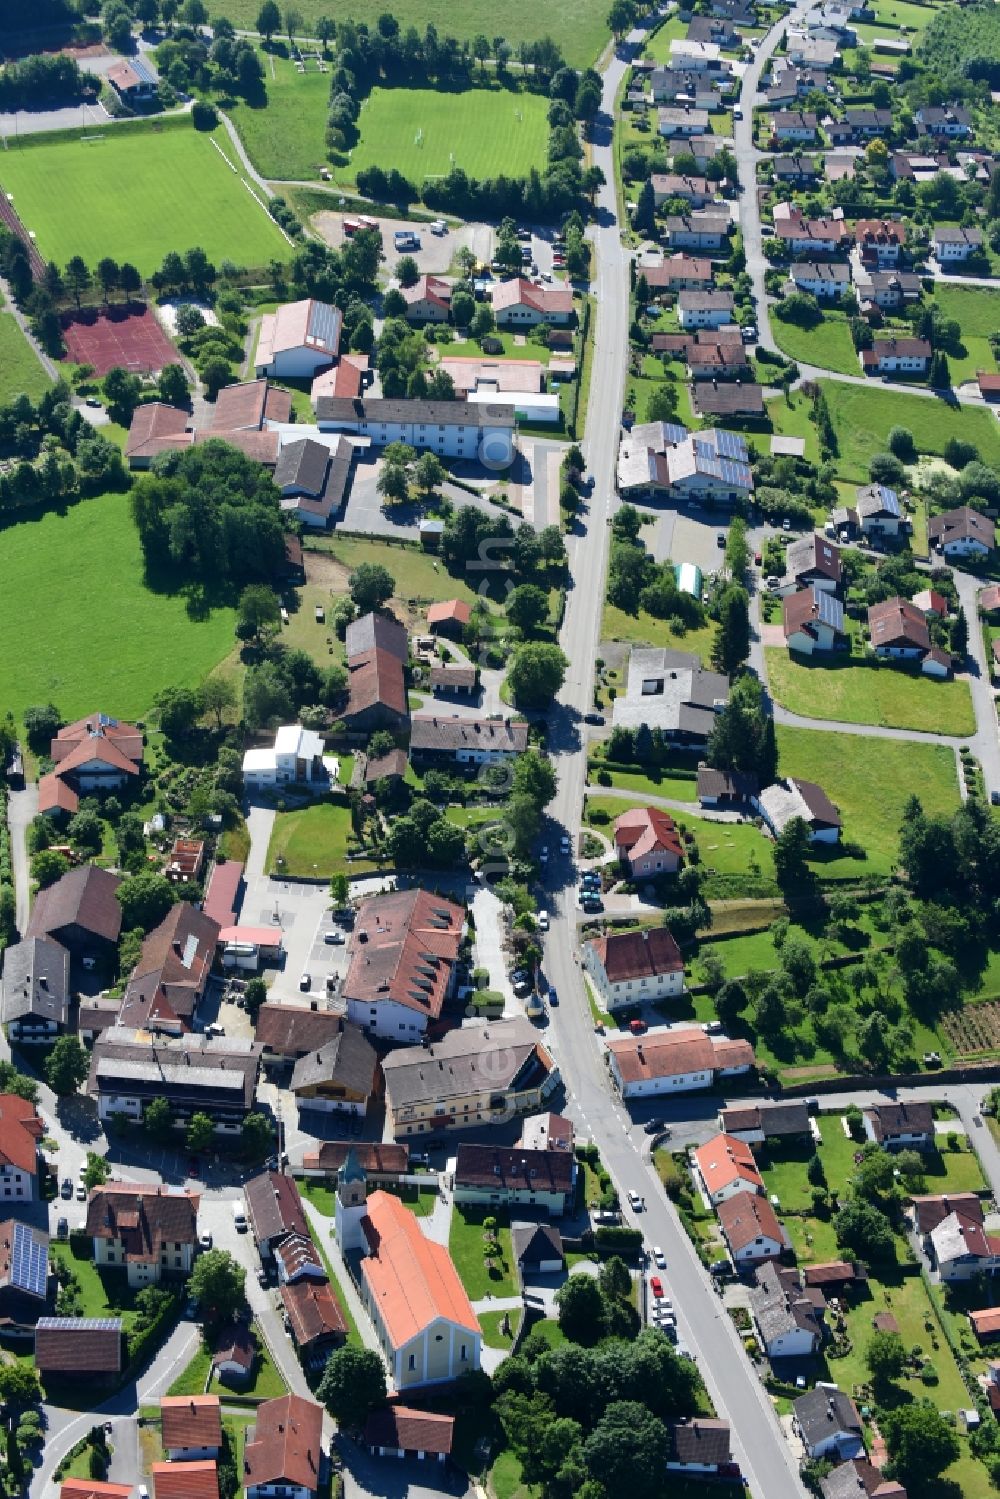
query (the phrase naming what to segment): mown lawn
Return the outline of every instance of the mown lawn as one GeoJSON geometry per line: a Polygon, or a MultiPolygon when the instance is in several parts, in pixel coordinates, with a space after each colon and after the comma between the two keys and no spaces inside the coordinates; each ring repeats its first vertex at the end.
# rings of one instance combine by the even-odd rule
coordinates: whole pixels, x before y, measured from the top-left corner
{"type": "Polygon", "coordinates": [[[935,282],[934,298],[946,318],[958,320],[963,334],[987,335],[1000,328],[1000,291],[982,287],[965,287],[935,282]]]}
{"type": "MultiPolygon", "coordinates": [[[[693,833],[697,841],[700,867],[724,874],[744,874],[755,871],[769,878],[773,874],[772,844],[753,823],[716,822],[687,812],[670,812],[671,816],[679,828],[693,833]]],[[[601,797],[599,793],[589,793],[586,800],[586,816],[591,824],[598,827],[609,836],[615,819],[631,806],[643,806],[641,796],[633,800],[601,797]]]]}
{"type": "Polygon", "coordinates": [[[200,1395],[205,1392],[212,1358],[210,1351],[202,1346],[197,1351],[188,1364],[166,1392],[169,1397],[189,1395],[200,1395]]]}
{"type": "Polygon", "coordinates": [[[715,624],[707,623],[703,626],[679,631],[673,628],[670,621],[658,619],[639,608],[633,615],[609,603],[605,603],[602,617],[601,640],[661,646],[699,656],[705,664],[709,664],[716,631],[715,624]]]}
{"type": "Polygon", "coordinates": [[[845,664],[812,666],[790,659],[788,652],[777,648],[766,649],[768,679],[775,699],[790,711],[806,717],[915,730],[957,737],[974,733],[975,722],[968,684],[960,681],[938,681],[911,674],[902,668],[845,664]]]}
{"type": "Polygon", "coordinates": [[[13,315],[7,312],[0,312],[0,403],[8,403],[23,393],[36,401],[52,383],[32,348],[18,326],[13,315]]]}
{"type": "Polygon", "coordinates": [[[363,102],[357,125],[361,137],[350,154],[349,172],[353,177],[366,167],[396,168],[419,190],[426,178],[445,176],[456,166],[477,178],[491,178],[503,173],[517,177],[545,167],[548,130],[546,118],[547,102],[542,95],[502,89],[467,89],[461,92],[415,88],[385,88],[377,85],[363,102]]]}
{"type": "Polygon", "coordinates": [[[796,361],[841,373],[860,374],[859,359],[852,340],[846,317],[827,313],[819,322],[808,328],[774,317],[772,321],[772,332],[781,351],[796,361]]]}
{"type": "Polygon", "coordinates": [[[670,57],[670,45],[673,40],[682,40],[687,35],[687,23],[681,20],[679,16],[673,15],[662,25],[646,45],[643,55],[654,60],[658,63],[666,63],[670,57]]]}
{"type": "Polygon", "coordinates": [[[33,703],[53,701],[69,721],[100,705],[103,710],[124,718],[144,717],[158,692],[168,686],[195,686],[229,653],[233,645],[234,609],[213,607],[203,616],[189,611],[182,595],[154,590],[144,580],[144,562],[126,494],[108,494],[77,503],[62,514],[52,511],[38,517],[23,518],[0,532],[0,637],[9,647],[0,651],[0,702],[16,715],[33,703]]]}
{"type": "Polygon", "coordinates": [[[819,464],[819,448],[815,425],[811,419],[811,403],[799,390],[794,390],[787,396],[781,395],[766,402],[766,409],[771,419],[774,433],[778,435],[805,438],[805,457],[812,463],[819,464]]]}
{"type": "MultiPolygon", "coordinates": [[[[35,233],[43,256],[62,265],[76,253],[93,267],[103,255],[133,262],[145,276],[157,269],[166,253],[200,246],[214,263],[235,258],[243,266],[265,266],[272,258],[287,259],[290,247],[265,209],[215,147],[212,137],[193,129],[188,115],[176,121],[119,125],[98,134],[91,130],[20,138],[20,147],[3,152],[3,189],[13,194],[16,208],[27,228],[35,233]]],[[[217,136],[224,152],[235,154],[225,132],[217,136]]]]}
{"type": "Polygon", "coordinates": [[[521,1315],[516,1309],[505,1311],[480,1312],[477,1317],[483,1334],[483,1341],[487,1347],[510,1351],[519,1326],[521,1315]],[[506,1335],[502,1330],[506,1317],[510,1328],[510,1334],[506,1335]]]}
{"type": "Polygon", "coordinates": [[[299,73],[290,57],[263,52],[262,57],[265,79],[262,96],[251,103],[241,99],[230,104],[228,112],[255,167],[265,177],[283,180],[316,179],[320,168],[327,163],[325,132],[330,90],[330,72],[319,72],[316,61],[310,58],[304,73],[299,73]]]}
{"type": "Polygon", "coordinates": [[[819,872],[825,876],[888,872],[895,862],[903,810],[909,796],[915,791],[929,815],[946,814],[958,808],[959,796],[954,753],[945,747],[884,740],[878,743],[878,776],[872,776],[872,744],[862,736],[777,726],[780,773],[818,782],[840,811],[843,820],[842,841],[862,844],[868,857],[862,862],[841,857],[824,860],[819,872]]]}
{"type": "MultiPolygon", "coordinates": [[[[639,796],[660,797],[694,803],[697,801],[697,783],[695,779],[674,776],[651,769],[647,775],[639,772],[612,770],[604,772],[610,777],[610,783],[613,788],[637,792],[639,796]]],[[[590,778],[595,781],[598,773],[604,769],[598,761],[590,767],[590,778]]],[[[629,804],[622,801],[623,810],[629,804]]]]}
{"type": "Polygon", "coordinates": [[[328,877],[340,870],[356,873],[368,872],[377,867],[369,861],[360,858],[347,863],[348,841],[352,835],[351,814],[346,802],[321,801],[295,811],[279,812],[276,818],[267,855],[267,869],[293,877],[328,877]]]}
{"type": "Polygon", "coordinates": [[[859,483],[868,482],[868,465],[873,454],[885,451],[888,433],[895,424],[912,430],[919,450],[941,456],[948,441],[954,437],[974,443],[986,463],[1000,466],[1000,425],[991,411],[978,407],[952,405],[943,399],[924,397],[880,386],[821,382],[838,439],[839,453],[834,463],[838,474],[843,479],[859,483]]]}
{"type": "Polygon", "coordinates": [[[456,1204],[453,1210],[449,1241],[449,1249],[459,1275],[471,1301],[481,1300],[490,1294],[497,1297],[509,1297],[518,1293],[513,1270],[513,1260],[508,1213],[496,1210],[491,1214],[484,1209],[456,1204]],[[487,1216],[493,1216],[497,1222],[497,1235],[500,1252],[492,1261],[492,1269],[488,1268],[483,1252],[486,1241],[483,1224],[487,1216]]]}

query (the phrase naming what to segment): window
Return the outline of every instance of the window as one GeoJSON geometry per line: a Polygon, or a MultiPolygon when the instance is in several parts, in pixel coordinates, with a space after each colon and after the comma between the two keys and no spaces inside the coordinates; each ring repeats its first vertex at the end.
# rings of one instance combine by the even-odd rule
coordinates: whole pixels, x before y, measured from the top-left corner
{"type": "Polygon", "coordinates": [[[467,1361],[467,1345],[463,1343],[460,1347],[460,1358],[463,1362],[467,1361]]]}
{"type": "Polygon", "coordinates": [[[415,1355],[410,1353],[408,1360],[408,1370],[412,1372],[415,1371],[416,1366],[415,1355]]]}

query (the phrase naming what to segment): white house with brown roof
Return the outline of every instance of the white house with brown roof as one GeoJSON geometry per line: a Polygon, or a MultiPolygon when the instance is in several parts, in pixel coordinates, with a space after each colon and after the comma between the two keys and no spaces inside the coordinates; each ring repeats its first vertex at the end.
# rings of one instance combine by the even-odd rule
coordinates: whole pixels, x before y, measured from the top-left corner
{"type": "Polygon", "coordinates": [[[38,1145],[44,1134],[44,1125],[31,1102],[13,1094],[0,1094],[0,1201],[31,1201],[34,1197],[38,1171],[38,1145]]]}
{"type": "Polygon", "coordinates": [[[876,1103],[863,1110],[863,1125],[868,1138],[886,1149],[912,1148],[920,1150],[931,1150],[935,1138],[933,1108],[928,1102],[916,1101],[876,1103]]]}
{"type": "Polygon", "coordinates": [[[677,943],[667,928],[661,926],[648,929],[619,932],[593,938],[583,945],[583,962],[604,1007],[613,1012],[664,998],[675,998],[684,991],[684,965],[677,943]]]}
{"type": "Polygon", "coordinates": [[[165,1396],[160,1401],[162,1443],[170,1462],[218,1458],[222,1443],[221,1410],[220,1398],[216,1393],[186,1396],[165,1396]]]}
{"type": "Polygon", "coordinates": [[[521,277],[492,284],[491,297],[493,310],[497,326],[501,328],[516,328],[533,327],[544,322],[556,326],[568,326],[574,317],[573,292],[567,288],[537,284],[521,277]]]}
{"type": "Polygon", "coordinates": [[[752,803],[774,837],[778,837],[787,825],[795,818],[803,819],[809,829],[810,842],[835,843],[840,839],[841,821],[839,811],[817,784],[793,777],[786,777],[761,790],[752,803]]]}
{"type": "Polygon", "coordinates": [[[692,1151],[694,1172],[709,1202],[716,1207],[729,1198],[742,1193],[760,1194],[764,1189],[764,1182],[756,1163],[751,1147],[742,1140],[720,1133],[692,1151]]]}
{"type": "Polygon", "coordinates": [[[981,1214],[963,1212],[959,1210],[951,1213],[931,1229],[928,1236],[932,1261],[945,1284],[967,1281],[979,1275],[995,1275],[1000,1268],[1000,1236],[986,1231],[981,1220],[981,1214]]]}
{"type": "Polygon", "coordinates": [[[507,1147],[465,1142],[458,1146],[453,1176],[454,1202],[488,1206],[526,1207],[547,1212],[553,1216],[561,1217],[572,1203],[576,1182],[576,1163],[573,1154],[557,1150],[529,1149],[522,1146],[507,1147]]]}
{"type": "Polygon", "coordinates": [[[777,1258],[790,1247],[790,1242],[768,1198],[748,1192],[741,1192],[718,1203],[717,1212],[720,1229],[734,1263],[741,1267],[777,1258]]]}
{"type": "Polygon", "coordinates": [[[677,1026],[667,1030],[650,1032],[641,1036],[621,1036],[607,1041],[606,1060],[613,1083],[623,1098],[652,1097],[712,1087],[717,1079],[744,1075],[755,1066],[754,1050],[748,1041],[708,1036],[697,1026],[677,1026]]]}
{"type": "Polygon", "coordinates": [[[374,1456],[442,1463],[452,1452],[455,1417],[437,1412],[420,1410],[393,1402],[369,1415],[362,1440],[374,1456]]]}
{"type": "Polygon", "coordinates": [[[256,375],[280,378],[311,378],[335,361],[338,354],[343,317],[341,311],[333,305],[310,298],[280,306],[272,313],[262,315],[255,361],[256,375]]]}
{"type": "Polygon", "coordinates": [[[459,764],[476,765],[503,763],[526,751],[528,739],[528,725],[525,721],[508,718],[475,718],[424,712],[411,716],[410,752],[415,760],[451,760],[459,764]]]}
{"type": "Polygon", "coordinates": [[[666,1465],[668,1472],[708,1477],[721,1475],[732,1463],[730,1427],[727,1421],[714,1418],[692,1417],[670,1423],[668,1429],[670,1444],[666,1465]]]}
{"type": "Polygon", "coordinates": [[[663,874],[676,873],[683,859],[683,846],[675,823],[669,815],[656,807],[630,809],[619,816],[614,823],[614,843],[616,856],[628,869],[633,878],[644,879],[663,874]]]}
{"type": "Polygon", "coordinates": [[[243,1477],[247,1499],[312,1499],[320,1488],[326,1462],[322,1447],[323,1411],[320,1405],[297,1394],[288,1394],[278,1398],[264,1401],[258,1406],[255,1426],[245,1445],[243,1477]]]}
{"type": "Polygon", "coordinates": [[[347,1008],[347,1019],[374,1037],[399,1043],[418,1044],[431,1023],[439,1021],[445,1001],[454,989],[456,961],[465,926],[465,911],[455,902],[422,890],[396,890],[363,900],[357,911],[349,966],[340,991],[347,1008]]]}
{"type": "Polygon", "coordinates": [[[969,506],[963,506],[932,517],[928,525],[928,534],[931,542],[948,560],[968,558],[983,559],[995,549],[995,527],[993,521],[987,516],[969,506]]]}
{"type": "Polygon", "coordinates": [[[406,320],[413,323],[447,323],[451,307],[452,287],[449,282],[437,276],[428,274],[420,277],[411,287],[401,288],[401,294],[406,304],[406,320]]]}
{"type": "Polygon", "coordinates": [[[90,1190],[85,1230],[92,1240],[94,1263],[101,1267],[125,1267],[130,1287],[143,1287],[159,1283],[164,1276],[187,1277],[192,1268],[197,1240],[197,1215],[200,1198],[196,1193],[160,1184],[111,1181],[90,1190]]]}
{"type": "Polygon", "coordinates": [[[452,1382],[465,1372],[479,1369],[483,1333],[447,1248],[427,1238],[416,1216],[396,1197],[379,1189],[368,1198],[366,1216],[361,1220],[367,1252],[361,1262],[361,1295],[389,1365],[396,1391],[407,1391],[452,1382]]]}

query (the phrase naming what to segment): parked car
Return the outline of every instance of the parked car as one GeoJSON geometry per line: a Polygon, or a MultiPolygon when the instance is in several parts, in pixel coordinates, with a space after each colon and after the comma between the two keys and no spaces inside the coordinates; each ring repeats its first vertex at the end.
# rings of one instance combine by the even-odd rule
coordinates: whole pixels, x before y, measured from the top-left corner
{"type": "Polygon", "coordinates": [[[549,1004],[553,1007],[558,1007],[559,1001],[557,992],[554,988],[550,987],[548,991],[548,996],[549,1004]]]}
{"type": "Polygon", "coordinates": [[[581,902],[582,909],[586,912],[591,913],[601,912],[604,908],[602,899],[597,895],[593,893],[586,893],[581,902]]]}
{"type": "Polygon", "coordinates": [[[68,1177],[61,1183],[60,1194],[63,1199],[71,1199],[73,1195],[73,1183],[68,1177]]]}
{"type": "Polygon", "coordinates": [[[68,1237],[69,1230],[68,1221],[65,1216],[61,1216],[57,1221],[57,1238],[64,1239],[68,1237]]]}
{"type": "Polygon", "coordinates": [[[653,1246],[652,1252],[653,1259],[658,1268],[666,1269],[666,1260],[662,1248],[658,1246],[653,1246]]]}
{"type": "Polygon", "coordinates": [[[562,835],[560,841],[560,850],[563,855],[569,855],[571,852],[571,841],[568,835],[562,835]]]}
{"type": "Polygon", "coordinates": [[[629,1029],[632,1034],[637,1035],[643,1034],[647,1029],[646,1022],[639,1018],[635,1018],[629,1022],[629,1029]]]}
{"type": "Polygon", "coordinates": [[[299,987],[301,991],[309,991],[311,988],[311,975],[307,972],[305,972],[300,976],[299,987]]]}
{"type": "Polygon", "coordinates": [[[647,1121],[643,1127],[644,1131],[647,1135],[652,1135],[663,1132],[666,1124],[662,1118],[654,1118],[647,1121]]]}
{"type": "Polygon", "coordinates": [[[344,933],[337,929],[324,933],[324,942],[328,945],[343,945],[346,940],[344,933]]]}
{"type": "Polygon", "coordinates": [[[77,1186],[75,1196],[77,1201],[86,1201],[88,1194],[88,1190],[82,1181],[77,1186]]]}
{"type": "Polygon", "coordinates": [[[717,532],[716,544],[719,549],[724,549],[726,545],[726,536],[725,532],[717,532]]]}
{"type": "Polygon", "coordinates": [[[628,1200],[631,1207],[636,1212],[642,1211],[644,1207],[644,1199],[638,1192],[633,1189],[628,1189],[627,1194],[628,1200]]]}
{"type": "Polygon", "coordinates": [[[199,1246],[203,1251],[211,1250],[213,1245],[213,1237],[211,1232],[206,1231],[199,1235],[199,1246]]]}
{"type": "Polygon", "coordinates": [[[584,722],[591,725],[604,725],[605,721],[604,715],[598,712],[589,712],[584,715],[584,722]]]}
{"type": "Polygon", "coordinates": [[[658,1300],[663,1297],[664,1293],[663,1283],[659,1276],[652,1275],[649,1282],[650,1289],[654,1297],[658,1300]]]}
{"type": "Polygon", "coordinates": [[[548,912],[545,908],[538,910],[537,919],[537,923],[540,930],[545,931],[549,930],[549,917],[548,912]]]}

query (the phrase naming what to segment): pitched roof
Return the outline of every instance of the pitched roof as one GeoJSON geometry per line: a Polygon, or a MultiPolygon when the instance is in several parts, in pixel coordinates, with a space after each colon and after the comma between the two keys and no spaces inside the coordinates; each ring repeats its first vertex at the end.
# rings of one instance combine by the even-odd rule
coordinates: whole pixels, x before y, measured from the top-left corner
{"type": "Polygon", "coordinates": [[[786,551],[785,573],[788,577],[797,579],[813,573],[839,584],[842,577],[842,568],[839,548],[817,532],[810,535],[797,539],[790,544],[786,551]]]}
{"type": "Polygon", "coordinates": [[[312,1490],[318,1489],[322,1450],[322,1408],[313,1401],[294,1393],[264,1402],[258,1408],[253,1438],[247,1441],[244,1452],[244,1487],[249,1488],[282,1482],[312,1490]]]}
{"type": "Polygon", "coordinates": [[[181,1108],[210,1107],[238,1108],[246,1112],[253,1102],[260,1065],[261,1047],[256,1043],[233,1037],[210,1038],[203,1033],[184,1032],[180,1037],[166,1037],[115,1025],[103,1033],[94,1046],[87,1089],[93,1096],[119,1095],[123,1092],[146,1099],[165,1095],[181,1108]]]}
{"type": "Polygon", "coordinates": [[[35,1330],[35,1362],[40,1373],[63,1374],[92,1374],[118,1373],[122,1366],[122,1323],[120,1318],[47,1317],[38,1319],[35,1330]]]}
{"type": "Polygon", "coordinates": [[[750,1192],[741,1191],[718,1203],[717,1210],[720,1226],[732,1253],[737,1254],[752,1245],[759,1237],[765,1237],[785,1246],[787,1241],[784,1231],[769,1200],[750,1192]]]}
{"type": "Polygon", "coordinates": [[[251,1370],[256,1357],[256,1346],[249,1324],[245,1321],[238,1321],[221,1328],[214,1338],[212,1346],[212,1364],[215,1369],[226,1363],[235,1363],[247,1371],[251,1370]]]}
{"type": "Polygon", "coordinates": [[[916,1196],[912,1198],[914,1226],[919,1233],[927,1234],[952,1213],[958,1212],[974,1221],[983,1222],[983,1207],[981,1201],[974,1191],[916,1196]]]}
{"type": "Polygon", "coordinates": [[[264,378],[223,387],[219,392],[211,412],[209,428],[197,435],[203,440],[221,437],[230,442],[241,432],[260,432],[266,419],[282,423],[288,422],[291,414],[291,393],[270,385],[264,378]]]}
{"type": "Polygon", "coordinates": [[[388,999],[436,1020],[440,1015],[457,955],[465,919],[464,909],[456,903],[423,890],[398,890],[367,898],[358,906],[349,968],[342,985],[342,997],[348,1001],[376,1004],[388,999]]]}
{"type": "Polygon", "coordinates": [[[43,1308],[48,1295],[49,1253],[49,1235],[45,1230],[11,1219],[0,1222],[0,1290],[10,1290],[40,1302],[43,1308]]]}
{"type": "Polygon", "coordinates": [[[427,622],[429,626],[453,621],[466,626],[470,622],[472,610],[470,605],[464,600],[454,598],[449,600],[436,602],[430,605],[427,611],[427,622]]]}
{"type": "Polygon", "coordinates": [[[46,937],[28,937],[24,941],[8,947],[3,956],[2,997],[2,1020],[4,1024],[28,1017],[64,1025],[68,1017],[70,973],[69,952],[60,944],[46,937]]]}
{"type": "Polygon", "coordinates": [[[33,906],[26,936],[57,936],[62,929],[72,926],[79,926],[94,936],[115,944],[121,931],[122,909],[114,895],[120,883],[120,877],[93,864],[82,864],[70,870],[51,886],[39,891],[33,906]]]}
{"type": "Polygon", "coordinates": [[[975,1214],[969,1216],[954,1210],[931,1230],[930,1237],[938,1265],[965,1258],[989,1259],[1000,1253],[1000,1239],[995,1235],[986,1234],[982,1224],[981,1215],[975,1214]]]}
{"type": "Polygon", "coordinates": [[[303,1349],[321,1339],[346,1337],[348,1332],[346,1318],[336,1294],[328,1281],[318,1281],[313,1277],[304,1277],[281,1286],[281,1297],[291,1323],[293,1336],[297,1346],[303,1349]]]}
{"type": "Polygon", "coordinates": [[[527,747],[528,724],[523,720],[458,717],[425,712],[412,715],[410,726],[410,739],[411,751],[440,752],[471,750],[487,753],[522,754],[527,747]]]}
{"type": "Polygon", "coordinates": [[[313,299],[305,299],[279,306],[276,311],[262,316],[255,362],[257,367],[270,365],[276,354],[301,349],[333,359],[338,352],[343,313],[336,307],[313,299]]]}
{"type": "Polygon", "coordinates": [[[864,1110],[865,1115],[871,1122],[875,1140],[880,1143],[887,1137],[911,1133],[934,1136],[934,1118],[932,1106],[928,1103],[917,1101],[875,1103],[864,1110]]]}
{"type": "Polygon", "coordinates": [[[969,1311],[968,1315],[974,1331],[981,1337],[995,1334],[1000,1332],[1000,1307],[969,1311]]]}
{"type": "Polygon", "coordinates": [[[445,1104],[450,1100],[501,1093],[509,1089],[523,1091],[541,1086],[554,1070],[553,1060],[543,1045],[532,1022],[523,1015],[504,1020],[468,1024],[448,1032],[426,1047],[400,1047],[386,1054],[381,1064],[392,1109],[407,1105],[432,1102],[445,1104]]]}
{"type": "Polygon", "coordinates": [[[299,1056],[319,1049],[339,1033],[344,1019],[336,1010],[314,1009],[309,1005],[267,1001],[258,1010],[255,1032],[255,1039],[269,1051],[291,1057],[299,1056]]]}
{"type": "Polygon", "coordinates": [[[754,775],[736,771],[721,771],[702,762],[698,765],[697,786],[697,793],[699,800],[706,798],[734,798],[740,800],[748,800],[759,792],[759,781],[754,775]]]}
{"type": "Polygon", "coordinates": [[[884,1477],[882,1471],[863,1457],[836,1466],[825,1478],[820,1480],[820,1487],[823,1499],[907,1499],[906,1489],[896,1480],[884,1477]]]}
{"type": "Polygon", "coordinates": [[[683,972],[684,964],[678,946],[668,928],[662,926],[640,930],[617,932],[593,938],[588,944],[600,961],[610,983],[658,976],[667,973],[683,972]]]}
{"type": "Polygon", "coordinates": [[[249,1179],[244,1188],[248,1214],[257,1242],[270,1242],[292,1233],[308,1235],[309,1230],[298,1188],[293,1178],[281,1172],[264,1171],[249,1179]]]}
{"type": "Polygon", "coordinates": [[[183,1189],[156,1183],[109,1181],[90,1190],[85,1230],[90,1237],[122,1242],[126,1262],[158,1262],[163,1244],[179,1242],[193,1246],[197,1240],[197,1213],[200,1200],[199,1194],[183,1189]]]}
{"type": "Polygon", "coordinates": [[[162,1441],[165,1449],[221,1447],[222,1434],[220,1398],[216,1393],[186,1396],[165,1396],[160,1399],[162,1441]]]}
{"type": "Polygon", "coordinates": [[[844,636],[844,611],[841,601],[825,591],[813,585],[785,597],[783,601],[783,634],[787,643],[795,634],[804,633],[814,636],[818,633],[815,626],[824,625],[836,636],[844,636]]]}
{"type": "MultiPolygon", "coordinates": [[[[378,1063],[377,1052],[360,1027],[345,1022],[338,1033],[315,1051],[308,1052],[296,1061],[289,1085],[291,1092],[298,1093],[318,1084],[335,1083],[350,1094],[369,1096],[374,1090],[378,1063]]],[[[300,1107],[308,1107],[308,1097],[299,1100],[300,1107]]]]}
{"type": "MultiPolygon", "coordinates": [[[[916,593],[911,600],[912,604],[925,614],[931,613],[941,617],[947,616],[949,609],[948,601],[943,595],[932,589],[925,589],[916,593]]],[[[987,607],[984,603],[985,593],[989,590],[985,590],[980,599],[981,606],[987,607]]]]}
{"type": "Polygon", "coordinates": [[[876,339],[872,348],[862,351],[862,362],[865,367],[877,366],[885,358],[904,358],[929,359],[933,350],[928,341],[914,337],[876,339]]]}
{"type": "Polygon", "coordinates": [[[221,929],[216,922],[188,902],[180,902],[171,907],[164,919],[143,941],[139,959],[128,982],[122,1006],[120,1022],[123,1026],[153,1027],[157,1021],[180,1020],[186,1024],[191,1021],[197,1001],[203,991],[214,960],[221,929]]]}
{"type": "Polygon", "coordinates": [[[203,906],[204,913],[223,928],[235,925],[237,897],[242,880],[244,867],[240,861],[217,858],[208,879],[203,906]]]}
{"type": "Polygon", "coordinates": [[[14,1094],[0,1094],[0,1166],[9,1166],[33,1175],[37,1172],[37,1145],[44,1133],[44,1125],[36,1112],[34,1104],[14,1094]]]}
{"type": "Polygon", "coordinates": [[[441,1318],[476,1336],[480,1331],[476,1316],[447,1249],[424,1236],[417,1219],[394,1195],[379,1190],[369,1196],[362,1226],[372,1252],[361,1261],[361,1272],[390,1340],[397,1350],[441,1318]]]}
{"type": "Polygon", "coordinates": [[[872,644],[877,649],[882,648],[899,647],[929,650],[931,641],[925,615],[916,605],[897,596],[897,597],[870,605],[868,611],[868,621],[872,644]]]}
{"type": "Polygon", "coordinates": [[[614,841],[616,848],[624,848],[632,859],[642,858],[659,851],[668,852],[679,858],[683,858],[683,846],[674,821],[668,814],[655,807],[630,809],[619,816],[614,823],[614,841]]]}
{"type": "Polygon", "coordinates": [[[51,771],[40,777],[38,785],[38,809],[41,814],[57,811],[75,814],[79,807],[79,797],[76,791],[55,772],[51,771]]]}
{"type": "Polygon", "coordinates": [[[795,1400],[793,1406],[794,1414],[808,1448],[812,1449],[817,1443],[835,1432],[855,1433],[860,1436],[862,1432],[861,1420],[853,1400],[841,1391],[820,1386],[795,1400]]]}
{"type": "Polygon", "coordinates": [[[205,1460],[169,1462],[154,1462],[150,1468],[154,1490],[154,1499],[218,1499],[218,1474],[216,1460],[205,1460]]]}
{"type": "Polygon", "coordinates": [[[791,777],[770,784],[759,793],[758,804],[772,829],[778,834],[797,816],[812,826],[841,827],[841,819],[838,810],[818,784],[791,777]]]}
{"type": "Polygon", "coordinates": [[[809,1133],[809,1112],[805,1102],[790,1102],[785,1104],[763,1104],[740,1108],[736,1107],[722,1109],[719,1116],[723,1132],[728,1133],[740,1130],[761,1129],[767,1138],[772,1138],[809,1133]]]}
{"type": "Polygon", "coordinates": [[[453,1444],[455,1417],[431,1411],[425,1411],[391,1403],[369,1415],[362,1438],[367,1446],[409,1451],[423,1451],[428,1453],[450,1455],[453,1444]]]}
{"type": "Polygon", "coordinates": [[[763,391],[759,384],[736,381],[713,383],[701,381],[693,387],[692,402],[700,415],[723,416],[734,414],[757,414],[763,412],[763,391]]]}
{"type": "Polygon", "coordinates": [[[804,1283],[808,1286],[820,1286],[830,1284],[843,1284],[858,1278],[858,1267],[850,1262],[840,1260],[803,1266],[804,1283]]]}
{"type": "Polygon", "coordinates": [[[394,749],[376,758],[370,758],[365,761],[364,778],[366,784],[371,784],[383,778],[401,777],[405,776],[409,762],[407,752],[401,749],[394,749]]]}
{"type": "Polygon", "coordinates": [[[59,1499],[130,1499],[134,1486],[103,1482],[87,1478],[71,1478],[63,1481],[60,1487],[59,1499]]]}
{"type": "Polygon", "coordinates": [[[413,286],[400,288],[401,293],[409,307],[425,301],[446,311],[451,308],[452,284],[436,275],[426,274],[419,277],[413,286]]]}
{"type": "Polygon", "coordinates": [[[701,1071],[710,1072],[722,1066],[754,1065],[754,1052],[749,1042],[741,1040],[722,1043],[706,1035],[698,1026],[674,1028],[640,1037],[627,1036],[609,1040],[608,1046],[624,1083],[637,1082],[701,1071]]]}
{"type": "Polygon", "coordinates": [[[511,1224],[512,1253],[518,1265],[533,1264],[552,1259],[564,1259],[564,1255],[561,1232],[553,1224],[526,1222],[511,1224]]]}
{"type": "Polygon", "coordinates": [[[349,718],[375,707],[381,707],[402,717],[408,714],[408,703],[403,665],[395,654],[382,648],[377,648],[367,653],[350,657],[348,662],[349,678],[349,702],[344,716],[349,718]]]}
{"type": "Polygon", "coordinates": [[[573,294],[571,289],[538,285],[522,277],[517,277],[494,284],[491,289],[491,297],[494,311],[502,311],[508,308],[523,305],[538,311],[544,316],[569,314],[573,309],[573,294]]]}
{"type": "Polygon", "coordinates": [[[159,452],[170,451],[190,444],[194,435],[186,430],[190,417],[190,412],[159,402],[150,402],[139,405],[134,412],[125,445],[125,458],[132,463],[137,459],[154,458],[159,452]]]}
{"type": "Polygon", "coordinates": [[[750,1146],[738,1138],[720,1133],[693,1151],[693,1160],[709,1194],[714,1194],[737,1182],[745,1182],[756,1191],[762,1191],[764,1184],[750,1146]]]}
{"type": "Polygon", "coordinates": [[[932,541],[940,540],[945,545],[956,540],[970,539],[979,541],[991,551],[995,546],[995,529],[993,521],[978,511],[968,506],[963,506],[930,518],[928,525],[928,534],[932,541]]]}
{"type": "Polygon", "coordinates": [[[458,1145],[454,1175],[455,1186],[486,1187],[499,1191],[527,1189],[540,1192],[570,1193],[575,1177],[574,1160],[569,1154],[556,1151],[464,1143],[458,1145]]]}
{"type": "Polygon", "coordinates": [[[669,1423],[670,1452],[667,1460],[683,1464],[703,1465],[707,1466],[728,1464],[732,1461],[730,1427],[727,1421],[715,1418],[693,1417],[669,1423]]]}
{"type": "Polygon", "coordinates": [[[897,492],[889,486],[874,483],[867,486],[859,487],[856,492],[856,507],[860,519],[872,519],[885,516],[897,520],[902,518],[902,509],[897,492]]]}

